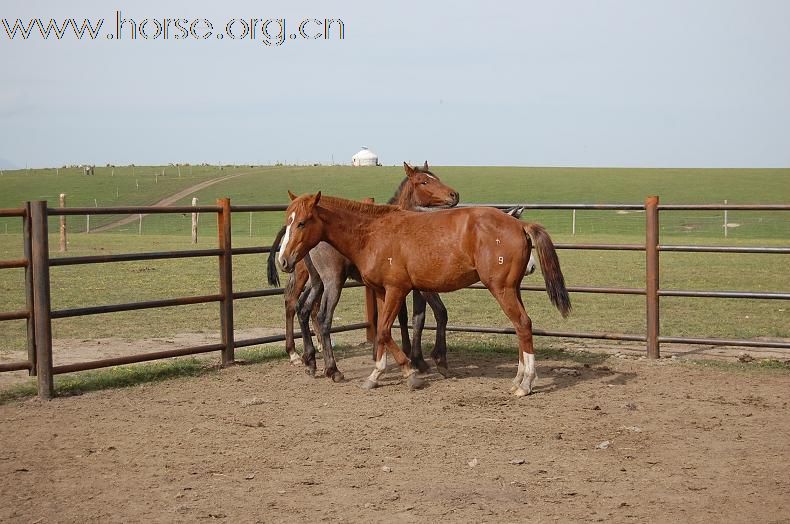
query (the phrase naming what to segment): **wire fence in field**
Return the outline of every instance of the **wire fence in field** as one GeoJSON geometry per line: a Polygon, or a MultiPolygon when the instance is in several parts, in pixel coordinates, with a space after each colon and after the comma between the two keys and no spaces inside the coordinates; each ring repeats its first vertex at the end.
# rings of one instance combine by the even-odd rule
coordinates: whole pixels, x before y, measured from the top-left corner
{"type": "MultiPolygon", "coordinates": [[[[790,213],[783,212],[735,211],[689,211],[685,212],[666,213],[661,216],[660,231],[662,237],[699,237],[715,239],[790,239],[790,213]]],[[[522,220],[541,223],[552,235],[594,235],[643,236],[645,225],[645,213],[640,210],[621,210],[611,211],[589,210],[564,210],[526,210],[522,216],[522,220]]]]}
{"type": "MultiPolygon", "coordinates": [[[[662,237],[678,239],[684,236],[698,238],[742,240],[749,239],[790,239],[790,212],[730,211],[693,211],[666,213],[661,216],[660,229],[662,237]]],[[[640,236],[644,235],[645,221],[644,210],[614,210],[608,211],[563,209],[559,210],[525,210],[521,220],[541,223],[553,236],[586,236],[591,235],[640,236]]],[[[108,230],[114,234],[191,236],[192,217],[189,213],[173,215],[149,215],[128,217],[131,221],[108,230]]],[[[232,234],[238,236],[272,238],[281,226],[283,217],[276,213],[235,213],[233,217],[232,234]]],[[[91,216],[70,216],[67,220],[67,233],[94,233],[102,227],[126,217],[114,215],[95,215],[91,216]]],[[[21,228],[20,220],[12,218],[0,218],[0,235],[19,235],[21,228]]],[[[199,235],[215,236],[215,224],[207,220],[199,223],[199,235]]],[[[59,231],[58,217],[51,217],[49,227],[51,232],[59,231]]]]}

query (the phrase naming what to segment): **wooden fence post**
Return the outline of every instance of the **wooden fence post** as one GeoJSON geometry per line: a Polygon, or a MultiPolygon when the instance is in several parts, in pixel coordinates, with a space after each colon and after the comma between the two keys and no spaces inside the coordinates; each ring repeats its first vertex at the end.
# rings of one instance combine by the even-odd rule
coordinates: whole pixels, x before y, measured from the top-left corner
{"type": "MultiPolygon", "coordinates": [[[[59,252],[66,252],[67,250],[66,216],[62,214],[59,218],[59,230],[60,234],[59,243],[59,252]]],[[[66,204],[66,194],[62,192],[59,196],[59,204],[61,208],[65,208],[66,204]]]]}
{"type": "Polygon", "coordinates": [[[51,399],[54,395],[51,322],[50,280],[49,261],[47,201],[36,201],[31,204],[31,220],[32,246],[31,261],[33,277],[33,288],[36,358],[38,393],[42,399],[51,399]]]}
{"type": "MultiPolygon", "coordinates": [[[[193,212],[191,216],[192,244],[198,244],[198,224],[199,216],[197,212],[193,212]]],[[[193,196],[192,201],[192,205],[193,207],[197,206],[198,202],[198,198],[193,196]]]]}
{"type": "Polygon", "coordinates": [[[37,376],[36,364],[37,360],[35,338],[35,317],[32,254],[32,225],[31,206],[30,202],[25,202],[25,215],[23,223],[23,244],[24,256],[27,261],[25,272],[26,308],[29,315],[26,322],[27,332],[27,344],[28,360],[30,363],[29,376],[37,376]]]}
{"type": "Polygon", "coordinates": [[[222,297],[220,304],[221,333],[222,343],[224,347],[222,351],[222,366],[231,365],[235,359],[234,351],[235,349],[234,332],[233,309],[232,266],[231,212],[229,198],[217,199],[217,204],[221,209],[217,217],[219,249],[223,251],[219,256],[220,290],[222,297]]]}
{"type": "Polygon", "coordinates": [[[646,260],[646,324],[647,328],[646,339],[647,356],[651,359],[658,359],[660,355],[659,335],[660,331],[659,322],[660,317],[658,292],[659,288],[659,221],[658,210],[659,196],[650,196],[645,200],[646,222],[646,240],[645,244],[646,260]]]}

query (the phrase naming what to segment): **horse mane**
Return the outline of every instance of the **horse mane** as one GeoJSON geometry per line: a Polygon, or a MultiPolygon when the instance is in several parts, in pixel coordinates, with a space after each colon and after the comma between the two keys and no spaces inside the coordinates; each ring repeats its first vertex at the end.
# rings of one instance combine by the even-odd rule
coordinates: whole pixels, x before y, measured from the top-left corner
{"type": "Polygon", "coordinates": [[[409,179],[406,176],[402,181],[392,197],[388,200],[387,204],[392,205],[396,205],[405,191],[412,189],[408,183],[409,179]]]}
{"type": "MultiPolygon", "coordinates": [[[[412,203],[413,193],[413,186],[409,185],[409,177],[404,177],[399,186],[392,197],[388,200],[387,204],[392,205],[398,205],[399,202],[403,201],[412,203]]],[[[438,179],[431,171],[423,166],[418,166],[413,168],[414,171],[424,173],[432,176],[438,179]]]]}
{"type": "Polygon", "coordinates": [[[380,205],[372,204],[330,196],[322,195],[318,207],[330,208],[338,208],[375,217],[382,216],[401,209],[396,206],[390,205],[380,205]]]}

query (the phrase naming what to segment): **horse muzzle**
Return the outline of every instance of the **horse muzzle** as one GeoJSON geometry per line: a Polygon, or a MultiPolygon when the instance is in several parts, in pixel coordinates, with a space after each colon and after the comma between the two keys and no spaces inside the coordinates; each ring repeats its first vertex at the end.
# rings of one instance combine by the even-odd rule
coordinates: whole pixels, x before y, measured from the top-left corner
{"type": "Polygon", "coordinates": [[[282,270],[287,273],[293,273],[296,264],[293,256],[287,257],[278,256],[277,261],[282,270]]]}

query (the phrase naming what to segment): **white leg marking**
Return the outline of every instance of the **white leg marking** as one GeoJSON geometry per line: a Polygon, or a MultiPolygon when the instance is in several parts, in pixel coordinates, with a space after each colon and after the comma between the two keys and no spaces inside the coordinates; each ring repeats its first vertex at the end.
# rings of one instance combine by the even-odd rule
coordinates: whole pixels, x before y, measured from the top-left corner
{"type": "Polygon", "coordinates": [[[533,384],[537,377],[535,366],[535,359],[534,354],[527,353],[524,355],[526,360],[525,365],[525,374],[520,386],[516,391],[516,396],[524,396],[531,393],[533,384]]]}
{"type": "Polygon", "coordinates": [[[284,258],[284,253],[288,243],[290,239],[290,229],[295,219],[295,212],[292,212],[289,218],[288,224],[286,227],[286,231],[283,237],[282,241],[278,255],[278,260],[282,266],[284,258]]]}
{"type": "Polygon", "coordinates": [[[385,351],[382,355],[380,359],[376,361],[375,367],[368,379],[369,380],[374,383],[377,383],[378,379],[383,375],[386,369],[387,363],[387,352],[385,351]]]}
{"type": "Polygon", "coordinates": [[[517,375],[515,377],[512,381],[513,385],[510,390],[511,393],[514,393],[518,388],[523,380],[524,375],[526,367],[525,363],[520,359],[519,359],[517,375]]]}
{"type": "Polygon", "coordinates": [[[298,364],[302,361],[301,360],[299,356],[296,352],[294,352],[290,354],[290,363],[294,365],[298,364]]]}

